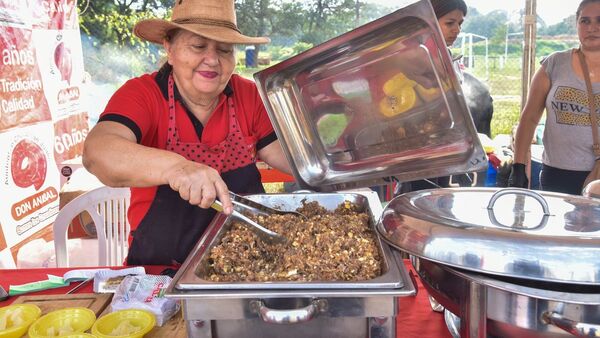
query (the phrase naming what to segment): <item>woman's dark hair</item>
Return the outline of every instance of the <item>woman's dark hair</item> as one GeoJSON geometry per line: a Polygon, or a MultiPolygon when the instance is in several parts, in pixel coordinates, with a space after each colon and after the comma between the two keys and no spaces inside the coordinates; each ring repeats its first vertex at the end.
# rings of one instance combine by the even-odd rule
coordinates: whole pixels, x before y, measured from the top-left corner
{"type": "MultiPolygon", "coordinates": [[[[600,0],[583,0],[579,5],[576,12],[576,19],[579,19],[582,10],[585,5],[592,3],[600,2],[600,0]]],[[[433,3],[433,0],[432,1],[433,3]]]]}
{"type": "MultiPolygon", "coordinates": [[[[452,11],[456,10],[460,10],[465,17],[467,14],[467,7],[466,3],[462,0],[430,0],[431,4],[433,8],[437,19],[442,17],[452,11]]],[[[591,0],[583,0],[586,1],[593,1],[591,0]]]]}

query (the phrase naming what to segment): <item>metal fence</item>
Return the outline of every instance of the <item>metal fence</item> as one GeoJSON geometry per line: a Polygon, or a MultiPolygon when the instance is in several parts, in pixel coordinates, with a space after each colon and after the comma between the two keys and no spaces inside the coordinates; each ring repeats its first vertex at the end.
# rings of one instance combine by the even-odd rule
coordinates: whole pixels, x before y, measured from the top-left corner
{"type": "Polygon", "coordinates": [[[521,82],[522,64],[522,58],[519,56],[510,56],[506,58],[503,56],[492,56],[486,57],[477,55],[471,60],[465,57],[463,61],[466,71],[472,74],[482,81],[487,84],[493,97],[498,98],[508,99],[512,98],[520,102],[522,86],[521,82]]]}
{"type": "Polygon", "coordinates": [[[463,63],[465,66],[465,71],[470,73],[487,85],[493,98],[494,112],[491,129],[492,136],[499,134],[509,134],[518,121],[520,115],[521,105],[522,79],[522,56],[496,56],[474,55],[471,61],[468,57],[463,58],[463,63]]]}

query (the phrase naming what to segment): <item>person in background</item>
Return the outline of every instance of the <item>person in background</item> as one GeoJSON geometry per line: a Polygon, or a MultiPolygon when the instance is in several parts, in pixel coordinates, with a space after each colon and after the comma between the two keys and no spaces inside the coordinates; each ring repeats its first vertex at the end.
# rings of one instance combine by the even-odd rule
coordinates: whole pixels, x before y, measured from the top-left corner
{"type": "MultiPolygon", "coordinates": [[[[476,127],[477,131],[491,137],[491,132],[490,125],[493,112],[493,100],[486,85],[471,74],[463,72],[464,66],[462,62],[462,55],[453,56],[449,49],[453,62],[453,67],[458,78],[461,83],[470,112],[476,127]]],[[[438,21],[444,39],[448,48],[453,45],[461,31],[461,27],[467,12],[467,6],[463,0],[430,0],[438,21]]]]}
{"type": "MultiPolygon", "coordinates": [[[[477,131],[491,137],[490,125],[493,112],[493,100],[486,85],[471,74],[463,72],[462,55],[453,56],[449,49],[453,62],[453,67],[458,78],[461,83],[470,112],[475,124],[477,131]]],[[[461,27],[467,12],[467,6],[463,0],[430,0],[438,21],[444,39],[448,48],[453,45],[461,31],[461,27]]]]}
{"type": "MultiPolygon", "coordinates": [[[[443,38],[448,48],[452,46],[460,34],[462,25],[467,14],[467,4],[462,0],[429,0],[432,6],[440,27],[443,38]]],[[[463,72],[463,66],[461,62],[462,56],[453,56],[449,49],[450,56],[451,55],[455,72],[460,82],[462,83],[464,79],[463,72]]]]}
{"type": "MultiPolygon", "coordinates": [[[[543,138],[544,149],[542,159],[542,168],[540,172],[540,190],[559,192],[577,195],[581,194],[585,179],[594,165],[595,157],[592,150],[593,140],[589,114],[587,90],[583,73],[577,54],[577,48],[563,51],[555,52],[542,61],[541,66],[533,77],[525,106],[522,112],[515,137],[514,162],[509,180],[509,186],[514,187],[528,188],[529,182],[525,171],[531,144],[536,127],[545,109],[547,114],[543,138]]],[[[577,32],[581,50],[587,62],[594,93],[600,92],[600,0],[585,0],[580,3],[576,12],[577,32]]]]}
{"type": "Polygon", "coordinates": [[[184,0],[175,2],[171,20],[149,19],[138,22],[133,29],[138,38],[164,46],[168,61],[156,72],[131,79],[118,89],[108,103],[97,124],[90,132],[85,142],[83,160],[85,167],[105,184],[111,186],[131,187],[131,205],[127,213],[132,229],[127,265],[152,264],[182,264],[217,212],[209,208],[216,198],[221,200],[225,214],[233,212],[228,190],[242,194],[264,192],[256,162],[259,158],[278,170],[289,172],[289,166],[274,132],[254,82],[233,74],[236,63],[234,44],[262,44],[270,42],[266,37],[247,37],[238,31],[233,0],[184,0]]]}

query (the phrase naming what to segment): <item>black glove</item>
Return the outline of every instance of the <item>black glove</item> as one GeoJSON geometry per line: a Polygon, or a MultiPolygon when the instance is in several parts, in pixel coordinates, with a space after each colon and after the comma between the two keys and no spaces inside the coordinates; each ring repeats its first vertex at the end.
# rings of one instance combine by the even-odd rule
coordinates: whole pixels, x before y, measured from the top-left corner
{"type": "Polygon", "coordinates": [[[529,184],[529,181],[526,175],[525,169],[526,169],[525,164],[519,163],[513,163],[512,167],[508,182],[508,186],[511,187],[528,188],[529,184]]]}

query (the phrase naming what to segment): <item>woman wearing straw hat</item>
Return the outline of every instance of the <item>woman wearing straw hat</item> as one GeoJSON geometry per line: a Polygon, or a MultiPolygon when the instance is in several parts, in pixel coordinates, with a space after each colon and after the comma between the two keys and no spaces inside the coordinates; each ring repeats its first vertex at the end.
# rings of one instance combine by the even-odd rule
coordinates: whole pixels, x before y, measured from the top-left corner
{"type": "Polygon", "coordinates": [[[127,264],[181,264],[216,213],[209,207],[216,198],[222,201],[226,215],[232,212],[228,189],[242,194],[264,192],[255,162],[259,159],[284,172],[289,172],[288,165],[254,83],[232,73],[235,67],[234,44],[262,44],[270,42],[266,37],[249,37],[241,34],[237,27],[233,0],[176,0],[171,20],[150,19],[136,23],[134,33],[142,39],[163,45],[167,55],[167,61],[159,71],[129,80],[111,98],[97,124],[87,136],[83,157],[85,167],[107,185],[131,187],[131,205],[127,214],[132,228],[127,264]]]}

